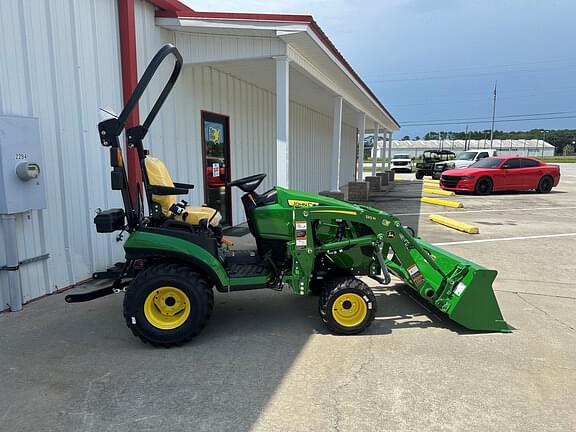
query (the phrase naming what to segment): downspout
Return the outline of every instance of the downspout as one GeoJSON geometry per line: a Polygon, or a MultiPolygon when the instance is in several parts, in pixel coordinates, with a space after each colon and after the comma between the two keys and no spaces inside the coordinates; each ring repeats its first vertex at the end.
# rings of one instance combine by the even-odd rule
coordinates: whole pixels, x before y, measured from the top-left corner
{"type": "MultiPolygon", "coordinates": [[[[123,100],[125,105],[130,97],[138,82],[136,41],[135,18],[135,0],[118,0],[118,12],[120,47],[120,56],[122,76],[122,80],[123,100]]],[[[130,192],[133,204],[136,202],[137,186],[141,185],[142,179],[138,156],[136,149],[127,147],[126,152],[126,156],[128,171],[128,180],[130,192]]],[[[137,126],[139,123],[139,109],[137,106],[132,112],[129,117],[126,124],[126,128],[137,126]]]]}

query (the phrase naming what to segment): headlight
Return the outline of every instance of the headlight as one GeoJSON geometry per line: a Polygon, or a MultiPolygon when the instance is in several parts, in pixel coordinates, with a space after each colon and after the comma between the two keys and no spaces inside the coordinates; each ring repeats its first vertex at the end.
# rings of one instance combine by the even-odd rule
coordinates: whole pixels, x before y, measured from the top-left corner
{"type": "Polygon", "coordinates": [[[469,176],[462,176],[461,179],[468,180],[474,179],[474,176],[467,175],[469,176]]]}

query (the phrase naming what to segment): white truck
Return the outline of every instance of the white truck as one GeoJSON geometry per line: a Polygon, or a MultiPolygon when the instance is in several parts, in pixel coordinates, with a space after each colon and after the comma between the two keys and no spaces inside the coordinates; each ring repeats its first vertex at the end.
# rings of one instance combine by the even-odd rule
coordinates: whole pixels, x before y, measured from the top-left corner
{"type": "Polygon", "coordinates": [[[475,150],[470,150],[464,151],[458,154],[455,159],[448,161],[444,161],[435,163],[432,177],[435,179],[440,179],[442,172],[446,170],[466,168],[481,159],[490,157],[494,157],[498,155],[496,149],[477,149],[475,150]]]}
{"type": "Polygon", "coordinates": [[[399,171],[403,171],[412,172],[412,160],[409,154],[396,154],[391,158],[390,170],[395,172],[399,171]]]}

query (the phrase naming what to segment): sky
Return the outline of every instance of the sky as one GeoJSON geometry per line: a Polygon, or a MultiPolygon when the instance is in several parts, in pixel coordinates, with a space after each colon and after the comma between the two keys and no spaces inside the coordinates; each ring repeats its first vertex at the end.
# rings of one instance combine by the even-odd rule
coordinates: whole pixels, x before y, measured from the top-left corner
{"type": "Polygon", "coordinates": [[[489,130],[491,126],[493,91],[497,82],[496,118],[495,129],[507,131],[537,129],[576,129],[576,0],[292,0],[278,1],[248,0],[236,1],[184,0],[186,4],[198,11],[220,11],[310,14],[402,126],[393,138],[422,136],[429,131],[464,131],[467,124],[470,130],[489,130]]]}

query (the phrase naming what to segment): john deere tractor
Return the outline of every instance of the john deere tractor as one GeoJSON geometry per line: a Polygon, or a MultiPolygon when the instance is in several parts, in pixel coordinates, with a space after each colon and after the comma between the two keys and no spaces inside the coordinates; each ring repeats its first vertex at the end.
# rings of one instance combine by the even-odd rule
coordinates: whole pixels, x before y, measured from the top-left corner
{"type": "Polygon", "coordinates": [[[318,295],[320,319],[331,332],[348,335],[363,332],[374,320],[377,303],[371,288],[358,277],[365,276],[387,285],[393,273],[428,303],[465,328],[483,331],[508,331],[491,286],[497,273],[453,255],[418,238],[395,217],[381,210],[353,203],[278,187],[262,192],[256,191],[266,175],[258,174],[233,181],[226,187],[239,187],[244,193],[242,199],[250,231],[256,242],[257,249],[253,251],[236,251],[229,249],[223,237],[219,211],[203,206],[193,207],[176,197],[186,194],[193,185],[174,182],[164,164],[144,150],[143,140],[180,73],[182,59],[177,49],[168,43],[155,55],[120,115],[103,121],[98,126],[101,142],[110,152],[112,189],[121,191],[124,208],[102,211],[94,218],[98,232],[125,231],[129,234],[124,246],[126,260],[119,269],[94,275],[114,279],[110,286],[87,293],[67,295],[67,302],[86,301],[116,292],[124,292],[124,317],[133,334],[154,346],[170,346],[185,343],[201,332],[208,322],[214,306],[213,289],[225,294],[233,291],[289,288],[297,295],[318,295]],[[127,145],[137,151],[143,186],[131,194],[119,138],[131,113],[163,60],[172,55],[175,60],[172,74],[143,124],[126,129],[127,145]]]}

